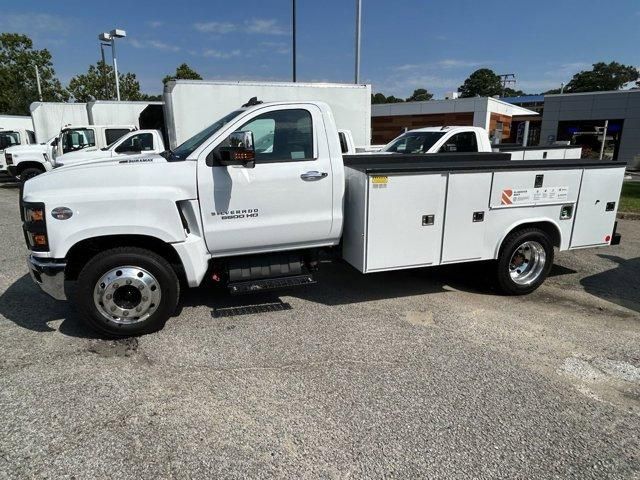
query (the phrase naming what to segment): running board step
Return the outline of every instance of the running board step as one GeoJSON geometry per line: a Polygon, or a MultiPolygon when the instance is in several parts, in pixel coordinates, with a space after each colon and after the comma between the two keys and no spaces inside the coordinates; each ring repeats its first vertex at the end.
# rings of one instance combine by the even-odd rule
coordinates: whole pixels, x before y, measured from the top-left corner
{"type": "Polygon", "coordinates": [[[238,294],[251,293],[277,289],[296,286],[308,285],[318,283],[309,273],[304,275],[299,275],[276,278],[263,279],[229,283],[228,287],[230,294],[238,294]]]}

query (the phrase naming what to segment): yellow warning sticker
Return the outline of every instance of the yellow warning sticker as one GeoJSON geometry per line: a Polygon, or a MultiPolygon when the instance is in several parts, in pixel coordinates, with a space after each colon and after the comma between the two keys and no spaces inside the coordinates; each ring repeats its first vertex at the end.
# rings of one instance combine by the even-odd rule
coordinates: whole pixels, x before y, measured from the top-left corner
{"type": "Polygon", "coordinates": [[[371,179],[372,184],[388,184],[388,176],[372,176],[371,179]]]}

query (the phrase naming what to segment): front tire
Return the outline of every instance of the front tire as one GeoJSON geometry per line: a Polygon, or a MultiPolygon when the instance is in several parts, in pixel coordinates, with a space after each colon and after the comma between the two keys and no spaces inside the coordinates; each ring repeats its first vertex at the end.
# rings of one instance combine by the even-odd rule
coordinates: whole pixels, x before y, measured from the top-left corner
{"type": "Polygon", "coordinates": [[[19,178],[22,183],[23,183],[32,178],[43,173],[44,173],[44,171],[34,167],[30,167],[25,169],[20,173],[19,178]]]}
{"type": "Polygon", "coordinates": [[[522,295],[530,293],[537,289],[545,280],[553,265],[554,253],[552,241],[546,232],[538,228],[524,228],[509,234],[502,244],[497,263],[497,276],[498,284],[503,293],[510,295],[522,295]]]}
{"type": "Polygon", "coordinates": [[[105,335],[112,337],[134,336],[154,332],[163,328],[166,321],[175,311],[179,297],[179,281],[174,269],[164,258],[151,251],[140,248],[124,247],[105,251],[91,258],[79,273],[75,295],[76,305],[83,318],[92,328],[105,335]]]}

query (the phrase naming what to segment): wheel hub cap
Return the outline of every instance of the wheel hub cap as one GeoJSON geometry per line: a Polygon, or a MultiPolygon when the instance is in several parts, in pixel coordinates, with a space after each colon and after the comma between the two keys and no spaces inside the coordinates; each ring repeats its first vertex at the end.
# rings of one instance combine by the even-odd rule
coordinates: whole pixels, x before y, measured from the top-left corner
{"type": "Polygon", "coordinates": [[[509,263],[509,272],[512,280],[519,285],[529,285],[537,280],[543,271],[546,263],[546,254],[543,246],[539,243],[535,241],[528,241],[523,243],[515,249],[509,263]]]}
{"type": "Polygon", "coordinates": [[[128,324],[137,323],[145,320],[158,308],[161,298],[160,286],[156,278],[146,270],[136,266],[122,266],[110,270],[99,279],[94,288],[94,303],[100,313],[109,320],[121,324],[128,324]]]}

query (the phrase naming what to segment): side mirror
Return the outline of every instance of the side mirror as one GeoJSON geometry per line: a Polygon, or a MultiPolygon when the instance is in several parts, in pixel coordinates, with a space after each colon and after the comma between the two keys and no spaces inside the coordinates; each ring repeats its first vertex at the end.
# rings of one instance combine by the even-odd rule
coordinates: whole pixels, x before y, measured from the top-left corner
{"type": "Polygon", "coordinates": [[[230,134],[228,146],[220,146],[213,150],[207,157],[206,162],[208,166],[220,165],[224,166],[235,165],[242,165],[246,168],[255,168],[255,151],[253,133],[250,131],[237,131],[230,134]]]}

